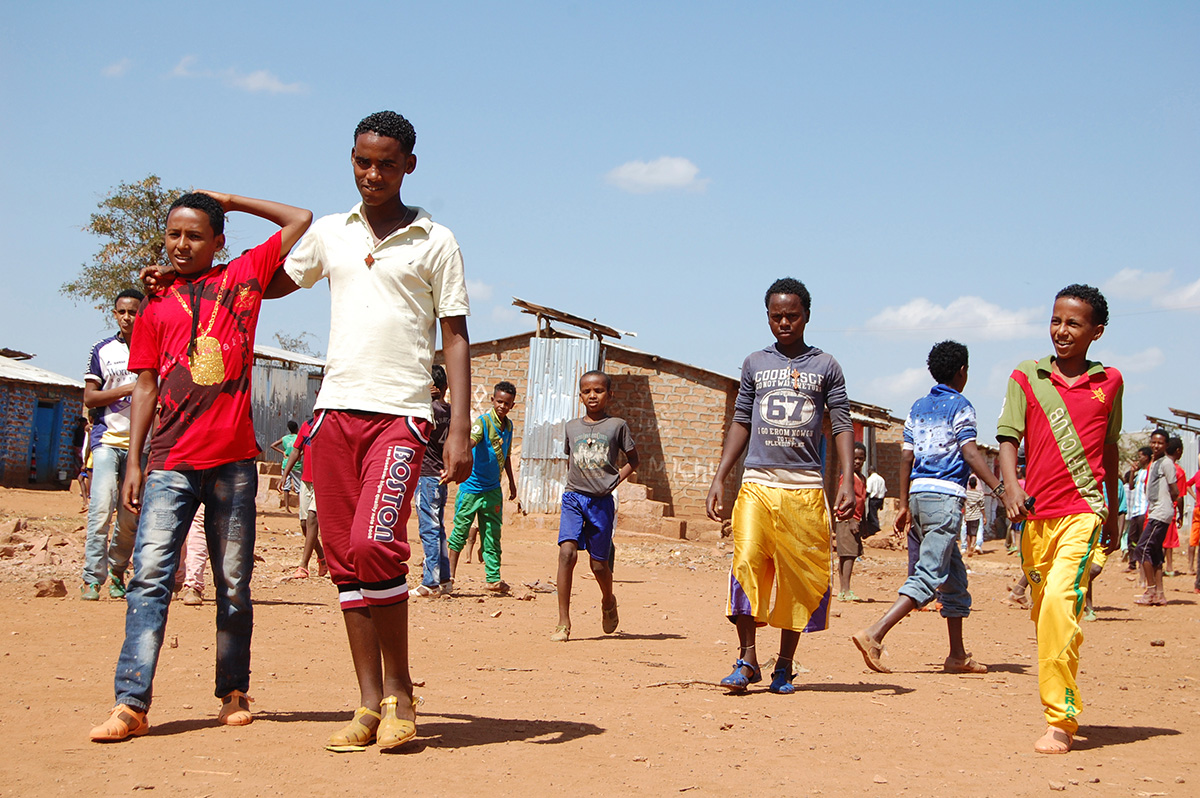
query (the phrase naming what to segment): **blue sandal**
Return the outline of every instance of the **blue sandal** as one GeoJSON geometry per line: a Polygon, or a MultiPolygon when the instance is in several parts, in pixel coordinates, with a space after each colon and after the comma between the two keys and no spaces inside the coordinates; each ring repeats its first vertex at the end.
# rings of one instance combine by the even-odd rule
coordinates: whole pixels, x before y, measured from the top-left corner
{"type": "Polygon", "coordinates": [[[735,663],[732,673],[720,681],[721,685],[735,691],[744,691],[750,684],[759,683],[762,679],[761,668],[753,665],[740,658],[735,663]],[[743,672],[742,668],[748,669],[752,672],[748,675],[743,672]]]}
{"type": "Polygon", "coordinates": [[[795,675],[792,671],[791,664],[791,660],[777,659],[776,667],[772,674],[772,681],[768,689],[771,693],[780,694],[792,694],[796,692],[796,688],[792,683],[795,675]]]}

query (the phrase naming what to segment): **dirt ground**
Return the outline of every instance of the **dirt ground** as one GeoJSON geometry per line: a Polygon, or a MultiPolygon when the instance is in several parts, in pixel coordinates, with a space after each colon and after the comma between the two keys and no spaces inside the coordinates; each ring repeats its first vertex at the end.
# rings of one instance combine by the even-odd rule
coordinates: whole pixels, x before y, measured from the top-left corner
{"type": "MultiPolygon", "coordinates": [[[[280,513],[260,513],[252,686],[256,722],[238,730],[217,725],[213,681],[214,606],[172,605],[148,736],[119,744],[92,744],[86,734],[111,708],[113,670],[123,635],[124,601],[80,602],[78,594],[84,518],[77,495],[0,488],[0,538],[21,518],[29,527],[18,534],[35,548],[0,549],[0,675],[4,686],[0,718],[0,795],[123,795],[143,791],[181,796],[378,794],[381,782],[413,794],[650,795],[1005,796],[1045,795],[1200,796],[1197,732],[1200,728],[1200,615],[1189,577],[1169,578],[1167,607],[1136,607],[1133,586],[1117,563],[1097,581],[1099,621],[1087,624],[1080,686],[1085,707],[1077,750],[1068,756],[1037,756],[1030,747],[1043,728],[1037,693],[1036,653],[1029,616],[999,601],[1018,573],[1018,560],[990,541],[987,555],[970,560],[975,610],[965,629],[969,648],[992,669],[986,676],[942,675],[946,626],[935,612],[915,613],[888,637],[891,674],[869,672],[847,637],[883,612],[904,577],[902,554],[871,549],[856,570],[854,588],[865,602],[839,605],[830,630],[801,640],[796,695],[774,696],[761,685],[740,697],[689,680],[716,681],[731,671],[737,635],[722,614],[730,547],[619,532],[616,574],[622,626],[612,637],[600,633],[599,592],[582,564],[576,576],[571,643],[549,642],[556,620],[555,596],[522,587],[554,580],[557,554],[553,530],[526,521],[505,527],[504,578],[528,598],[482,596],[482,566],[463,564],[456,596],[410,600],[412,669],[420,697],[418,739],[394,753],[325,753],[325,738],[349,719],[358,699],[334,590],[328,580],[283,581],[301,550],[296,522],[280,513]],[[67,598],[34,598],[34,581],[51,575],[67,582],[67,598]]],[[[759,637],[764,653],[775,650],[777,633],[765,629],[759,637]]]]}

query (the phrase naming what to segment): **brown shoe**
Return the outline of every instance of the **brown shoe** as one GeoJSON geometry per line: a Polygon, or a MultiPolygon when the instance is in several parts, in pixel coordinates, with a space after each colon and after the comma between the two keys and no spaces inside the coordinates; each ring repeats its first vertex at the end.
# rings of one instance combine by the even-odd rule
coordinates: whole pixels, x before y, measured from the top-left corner
{"type": "Polygon", "coordinates": [[[250,724],[253,718],[248,704],[254,700],[239,690],[235,690],[222,698],[222,706],[218,718],[221,724],[232,726],[242,726],[250,724]]]}
{"type": "Polygon", "coordinates": [[[194,588],[186,587],[180,593],[182,604],[188,606],[201,606],[203,602],[202,594],[194,588]]]}

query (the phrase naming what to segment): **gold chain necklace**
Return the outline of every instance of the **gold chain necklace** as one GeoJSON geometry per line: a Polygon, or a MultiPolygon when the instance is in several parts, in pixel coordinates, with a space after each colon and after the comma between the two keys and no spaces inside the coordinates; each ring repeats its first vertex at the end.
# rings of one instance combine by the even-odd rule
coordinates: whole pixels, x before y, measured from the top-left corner
{"type": "MultiPolygon", "coordinates": [[[[229,271],[226,267],[214,304],[212,313],[207,326],[195,340],[195,352],[189,355],[189,365],[193,381],[196,385],[213,385],[225,379],[224,365],[220,342],[210,336],[216,320],[226,289],[229,271]]],[[[194,318],[192,309],[183,299],[176,285],[172,285],[171,292],[179,302],[190,319],[194,318]]]]}

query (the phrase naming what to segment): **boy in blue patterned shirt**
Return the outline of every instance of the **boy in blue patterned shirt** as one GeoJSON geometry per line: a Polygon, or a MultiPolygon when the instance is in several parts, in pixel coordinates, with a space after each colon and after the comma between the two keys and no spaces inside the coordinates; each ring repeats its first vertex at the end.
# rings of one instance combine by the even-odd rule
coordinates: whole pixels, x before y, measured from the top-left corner
{"type": "Polygon", "coordinates": [[[954,673],[986,673],[988,667],[975,661],[963,646],[961,621],[970,614],[971,600],[967,584],[967,574],[957,542],[963,515],[967,481],[971,470],[995,492],[1001,481],[991,472],[976,445],[976,418],[973,406],[961,393],[968,380],[968,349],[955,341],[944,341],[933,346],[927,360],[928,369],[938,384],[925,396],[914,403],[905,423],[900,488],[900,510],[894,528],[901,533],[910,520],[920,547],[915,569],[899,590],[899,598],[877,623],[851,637],[870,669],[887,674],[891,671],[881,663],[883,637],[901,620],[918,607],[925,607],[940,591],[941,613],[947,621],[951,649],[943,670],[954,673]]]}

